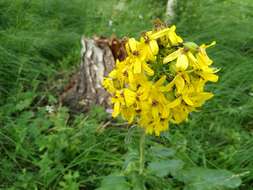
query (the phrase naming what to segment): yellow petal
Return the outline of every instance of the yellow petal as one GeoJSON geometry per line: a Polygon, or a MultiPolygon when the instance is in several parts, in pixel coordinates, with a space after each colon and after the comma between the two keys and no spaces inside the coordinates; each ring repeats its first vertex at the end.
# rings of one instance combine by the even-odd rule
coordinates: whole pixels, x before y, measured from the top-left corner
{"type": "Polygon", "coordinates": [[[119,115],[120,111],[120,102],[116,101],[118,102],[115,102],[113,111],[112,115],[113,117],[117,117],[119,115]]]}
{"type": "Polygon", "coordinates": [[[176,36],[175,32],[170,32],[168,36],[172,45],[174,45],[178,44],[177,40],[177,36],[176,36]]]}
{"type": "Polygon", "coordinates": [[[164,75],[157,81],[156,81],[154,85],[157,87],[162,85],[165,81],[166,80],[166,76],[164,75]]]}
{"type": "Polygon", "coordinates": [[[122,109],[122,116],[126,121],[127,119],[128,123],[132,123],[134,120],[135,116],[135,112],[133,108],[125,108],[127,109],[122,109]]]}
{"type": "Polygon", "coordinates": [[[187,69],[188,65],[188,59],[186,55],[184,54],[180,54],[178,57],[176,64],[176,68],[181,71],[183,71],[187,69]]]}
{"type": "Polygon", "coordinates": [[[134,104],[136,100],[136,93],[128,89],[124,89],[124,95],[126,106],[128,107],[134,104]]]}
{"type": "Polygon", "coordinates": [[[175,80],[175,84],[177,89],[177,92],[180,93],[183,91],[185,84],[185,82],[183,78],[179,75],[177,75],[174,80],[175,80]]]}
{"type": "Polygon", "coordinates": [[[150,35],[150,37],[153,41],[153,39],[157,39],[162,37],[166,35],[166,33],[167,35],[170,30],[170,28],[166,28],[164,29],[163,29],[153,33],[153,34],[150,35]]]}
{"type": "Polygon", "coordinates": [[[168,117],[170,113],[170,108],[169,110],[167,106],[166,106],[164,107],[163,108],[161,112],[161,117],[163,118],[167,118],[168,117]]]}
{"type": "Polygon", "coordinates": [[[200,78],[196,83],[195,88],[196,88],[196,92],[203,92],[204,88],[204,86],[206,82],[205,80],[200,78]]]}
{"type": "Polygon", "coordinates": [[[114,93],[116,90],[113,83],[112,79],[106,78],[105,77],[102,83],[103,87],[107,89],[110,93],[114,93]]]}
{"type": "Polygon", "coordinates": [[[120,66],[119,65],[123,62],[125,61],[120,62],[117,58],[115,65],[116,65],[116,68],[120,66]]]}
{"type": "Polygon", "coordinates": [[[173,111],[173,115],[174,121],[173,119],[171,120],[172,122],[177,124],[183,122],[185,120],[187,120],[188,115],[188,111],[184,109],[180,108],[174,108],[173,111]]]}
{"type": "Polygon", "coordinates": [[[172,80],[170,83],[165,86],[161,87],[160,88],[162,92],[167,92],[171,91],[173,87],[175,84],[174,80],[173,82],[172,80]]]}
{"type": "Polygon", "coordinates": [[[171,29],[169,34],[168,35],[168,36],[170,40],[172,45],[177,45],[175,44],[182,43],[183,42],[182,38],[176,34],[175,29],[176,31],[176,26],[174,25],[169,29],[171,29]]]}
{"type": "Polygon", "coordinates": [[[133,72],[131,71],[129,71],[128,74],[129,85],[131,89],[135,89],[136,88],[136,84],[134,78],[133,72]]]}
{"type": "Polygon", "coordinates": [[[178,98],[174,100],[167,105],[168,108],[173,108],[179,105],[180,105],[180,104],[182,100],[181,98],[178,98]]]}
{"type": "Polygon", "coordinates": [[[159,113],[158,106],[153,106],[151,111],[152,113],[153,118],[155,121],[159,120],[159,113]]]}
{"type": "Polygon", "coordinates": [[[170,30],[174,32],[176,30],[176,26],[174,25],[173,24],[170,28],[170,30]]]}
{"type": "Polygon", "coordinates": [[[154,71],[145,63],[141,66],[143,66],[143,70],[146,71],[147,75],[152,76],[154,75],[154,71]]]}
{"type": "Polygon", "coordinates": [[[167,56],[163,59],[163,62],[164,64],[172,61],[176,59],[177,57],[178,59],[178,57],[181,53],[182,49],[181,48],[177,50],[167,56]]]}
{"type": "Polygon", "coordinates": [[[208,48],[212,46],[216,45],[216,41],[213,41],[211,44],[207,45],[203,44],[205,45],[201,45],[203,46],[201,47],[208,48]]]}
{"type": "Polygon", "coordinates": [[[152,124],[147,124],[149,125],[145,126],[145,133],[147,134],[151,134],[149,135],[153,134],[154,129],[154,125],[152,124]]]}
{"type": "Polygon", "coordinates": [[[203,92],[201,93],[200,93],[199,97],[200,95],[201,99],[205,101],[210,99],[214,96],[213,93],[207,92],[203,92]]]}
{"type": "Polygon", "coordinates": [[[168,36],[169,36],[170,41],[172,45],[176,45],[183,42],[182,38],[178,36],[177,36],[175,32],[170,32],[168,36]]]}
{"type": "Polygon", "coordinates": [[[160,133],[165,130],[167,130],[165,129],[169,127],[167,127],[168,125],[168,121],[167,123],[158,121],[156,121],[155,124],[154,128],[155,132],[156,137],[157,136],[160,136],[160,133]]]}
{"type": "Polygon", "coordinates": [[[200,46],[199,50],[201,51],[198,53],[199,60],[200,60],[206,64],[209,65],[211,65],[213,62],[208,56],[206,52],[206,48],[210,47],[215,45],[216,43],[214,40],[211,44],[207,45],[204,44],[200,46]]]}
{"type": "Polygon", "coordinates": [[[115,69],[111,71],[108,76],[114,79],[115,79],[117,75],[117,71],[115,69]]]}
{"type": "Polygon", "coordinates": [[[194,102],[194,107],[199,107],[203,105],[203,103],[213,97],[213,94],[208,92],[201,92],[203,93],[198,93],[196,96],[192,97],[192,99],[195,103],[194,102]]]}
{"type": "Polygon", "coordinates": [[[193,106],[194,104],[187,94],[184,94],[182,97],[183,99],[188,105],[193,106]]]}
{"type": "Polygon", "coordinates": [[[182,43],[183,41],[183,40],[180,36],[176,35],[177,41],[178,43],[182,43]]]}
{"type": "Polygon", "coordinates": [[[196,65],[197,61],[197,60],[193,54],[189,51],[187,52],[187,56],[189,60],[190,65],[194,67],[196,65]]]}
{"type": "Polygon", "coordinates": [[[183,76],[184,80],[188,83],[190,83],[190,78],[188,74],[189,73],[184,72],[182,76],[183,76]]]}
{"type": "Polygon", "coordinates": [[[201,50],[199,54],[198,52],[197,58],[198,56],[198,60],[200,63],[201,61],[203,65],[204,64],[208,65],[208,66],[212,64],[213,62],[208,56],[206,53],[205,49],[201,48],[199,49],[201,50]]]}
{"type": "Polygon", "coordinates": [[[141,73],[142,69],[142,64],[140,60],[138,59],[137,58],[133,66],[134,68],[133,67],[133,72],[136,74],[141,73]]]}
{"type": "Polygon", "coordinates": [[[130,38],[128,41],[128,46],[129,44],[130,49],[132,52],[137,51],[137,42],[134,38],[130,38]]]}
{"type": "Polygon", "coordinates": [[[212,68],[212,73],[216,73],[220,71],[222,69],[218,68],[212,68]]]}
{"type": "Polygon", "coordinates": [[[213,82],[217,82],[218,80],[218,76],[212,73],[202,73],[201,75],[205,80],[213,82]]]}
{"type": "Polygon", "coordinates": [[[151,40],[149,43],[150,48],[153,54],[153,55],[157,55],[159,51],[159,47],[157,41],[155,40],[151,40]]]}

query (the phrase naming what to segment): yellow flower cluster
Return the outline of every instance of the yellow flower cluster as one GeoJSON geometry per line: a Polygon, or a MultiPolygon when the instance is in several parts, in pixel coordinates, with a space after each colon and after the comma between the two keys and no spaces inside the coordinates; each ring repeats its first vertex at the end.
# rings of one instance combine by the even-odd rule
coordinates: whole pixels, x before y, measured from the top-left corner
{"type": "Polygon", "coordinates": [[[214,82],[218,81],[218,77],[215,73],[219,70],[211,67],[212,61],[208,56],[206,52],[206,48],[215,44],[215,42],[209,45],[204,44],[199,46],[192,42],[188,42],[184,43],[181,37],[176,34],[176,26],[157,28],[153,31],[149,31],[143,34],[139,41],[133,38],[129,38],[125,45],[127,56],[123,61],[117,60],[115,67],[108,76],[104,78],[103,85],[108,92],[112,95],[111,101],[114,106],[112,116],[115,117],[121,114],[122,117],[130,123],[137,122],[139,126],[144,128],[146,133],[158,135],[163,131],[167,130],[170,122],[177,124],[187,120],[189,113],[196,110],[196,108],[201,107],[205,101],[211,98],[213,94],[209,92],[204,92],[205,83],[209,81],[214,82]]]}

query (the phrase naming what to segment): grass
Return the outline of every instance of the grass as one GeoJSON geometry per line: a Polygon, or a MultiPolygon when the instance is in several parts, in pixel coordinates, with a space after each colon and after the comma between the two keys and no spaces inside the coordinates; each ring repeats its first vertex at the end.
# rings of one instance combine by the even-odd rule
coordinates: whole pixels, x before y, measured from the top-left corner
{"type": "MultiPolygon", "coordinates": [[[[57,103],[57,95],[73,70],[78,66],[80,47],[79,43],[81,35],[91,36],[95,34],[109,37],[113,32],[119,36],[138,36],[139,33],[152,27],[151,20],[158,17],[164,19],[166,1],[100,0],[92,1],[74,0],[70,3],[58,0],[53,1],[45,0],[30,1],[26,0],[1,0],[0,5],[0,110],[0,189],[79,189],[96,189],[101,184],[106,184],[103,177],[123,170],[124,174],[134,166],[139,151],[135,149],[138,138],[138,130],[134,128],[126,129],[120,126],[103,127],[108,120],[108,115],[100,108],[95,108],[88,114],[70,115],[67,108],[59,107],[57,103]],[[46,105],[52,105],[55,111],[52,115],[47,112],[46,105]]],[[[171,131],[160,138],[148,138],[147,147],[156,147],[162,144],[176,151],[176,159],[180,159],[188,166],[229,170],[242,177],[242,185],[237,189],[246,190],[251,190],[253,185],[253,140],[252,135],[253,117],[253,76],[253,38],[251,34],[253,23],[252,4],[250,0],[238,1],[234,0],[226,1],[214,0],[206,1],[196,0],[188,1],[179,1],[176,10],[177,16],[174,20],[179,32],[186,40],[202,43],[217,40],[217,46],[207,51],[215,62],[216,66],[221,68],[219,83],[208,87],[215,92],[215,98],[206,104],[200,112],[193,114],[188,122],[179,127],[173,126],[171,131]]],[[[157,178],[148,174],[145,179],[148,189],[157,190],[169,188],[174,189],[182,189],[185,182],[168,178],[157,178]]],[[[131,175],[127,181],[140,178],[131,175]]],[[[147,152],[147,159],[154,159],[147,152]]],[[[133,183],[137,186],[138,180],[133,183]]]]}

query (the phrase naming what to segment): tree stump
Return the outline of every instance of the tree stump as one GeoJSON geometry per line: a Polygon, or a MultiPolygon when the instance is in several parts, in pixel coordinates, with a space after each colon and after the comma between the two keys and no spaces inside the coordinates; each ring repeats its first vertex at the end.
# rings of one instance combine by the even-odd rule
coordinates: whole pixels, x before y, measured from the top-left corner
{"type": "Polygon", "coordinates": [[[82,46],[81,55],[81,61],[80,66],[78,70],[75,75],[71,78],[70,83],[65,87],[64,91],[60,96],[60,102],[64,105],[70,108],[71,111],[76,112],[85,112],[89,110],[93,105],[98,105],[102,106],[106,108],[110,108],[109,95],[104,89],[102,85],[103,78],[112,70],[115,64],[116,59],[122,60],[125,56],[124,40],[119,40],[115,38],[111,38],[95,37],[91,39],[82,36],[81,42],[82,46]]]}

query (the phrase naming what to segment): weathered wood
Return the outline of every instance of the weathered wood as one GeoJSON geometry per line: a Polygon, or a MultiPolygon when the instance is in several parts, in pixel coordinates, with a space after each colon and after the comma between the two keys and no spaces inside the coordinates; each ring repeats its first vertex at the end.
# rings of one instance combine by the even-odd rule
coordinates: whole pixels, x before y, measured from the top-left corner
{"type": "Polygon", "coordinates": [[[92,105],[100,105],[106,108],[110,108],[110,104],[108,99],[109,95],[104,89],[102,85],[103,77],[108,75],[114,66],[116,58],[117,59],[123,60],[125,55],[124,46],[124,42],[115,38],[111,39],[101,38],[95,37],[92,39],[82,37],[81,42],[82,46],[81,55],[81,63],[78,71],[72,78],[69,84],[65,88],[64,92],[60,95],[60,102],[64,105],[68,107],[73,111],[78,112],[84,112],[89,110],[92,105]]]}

